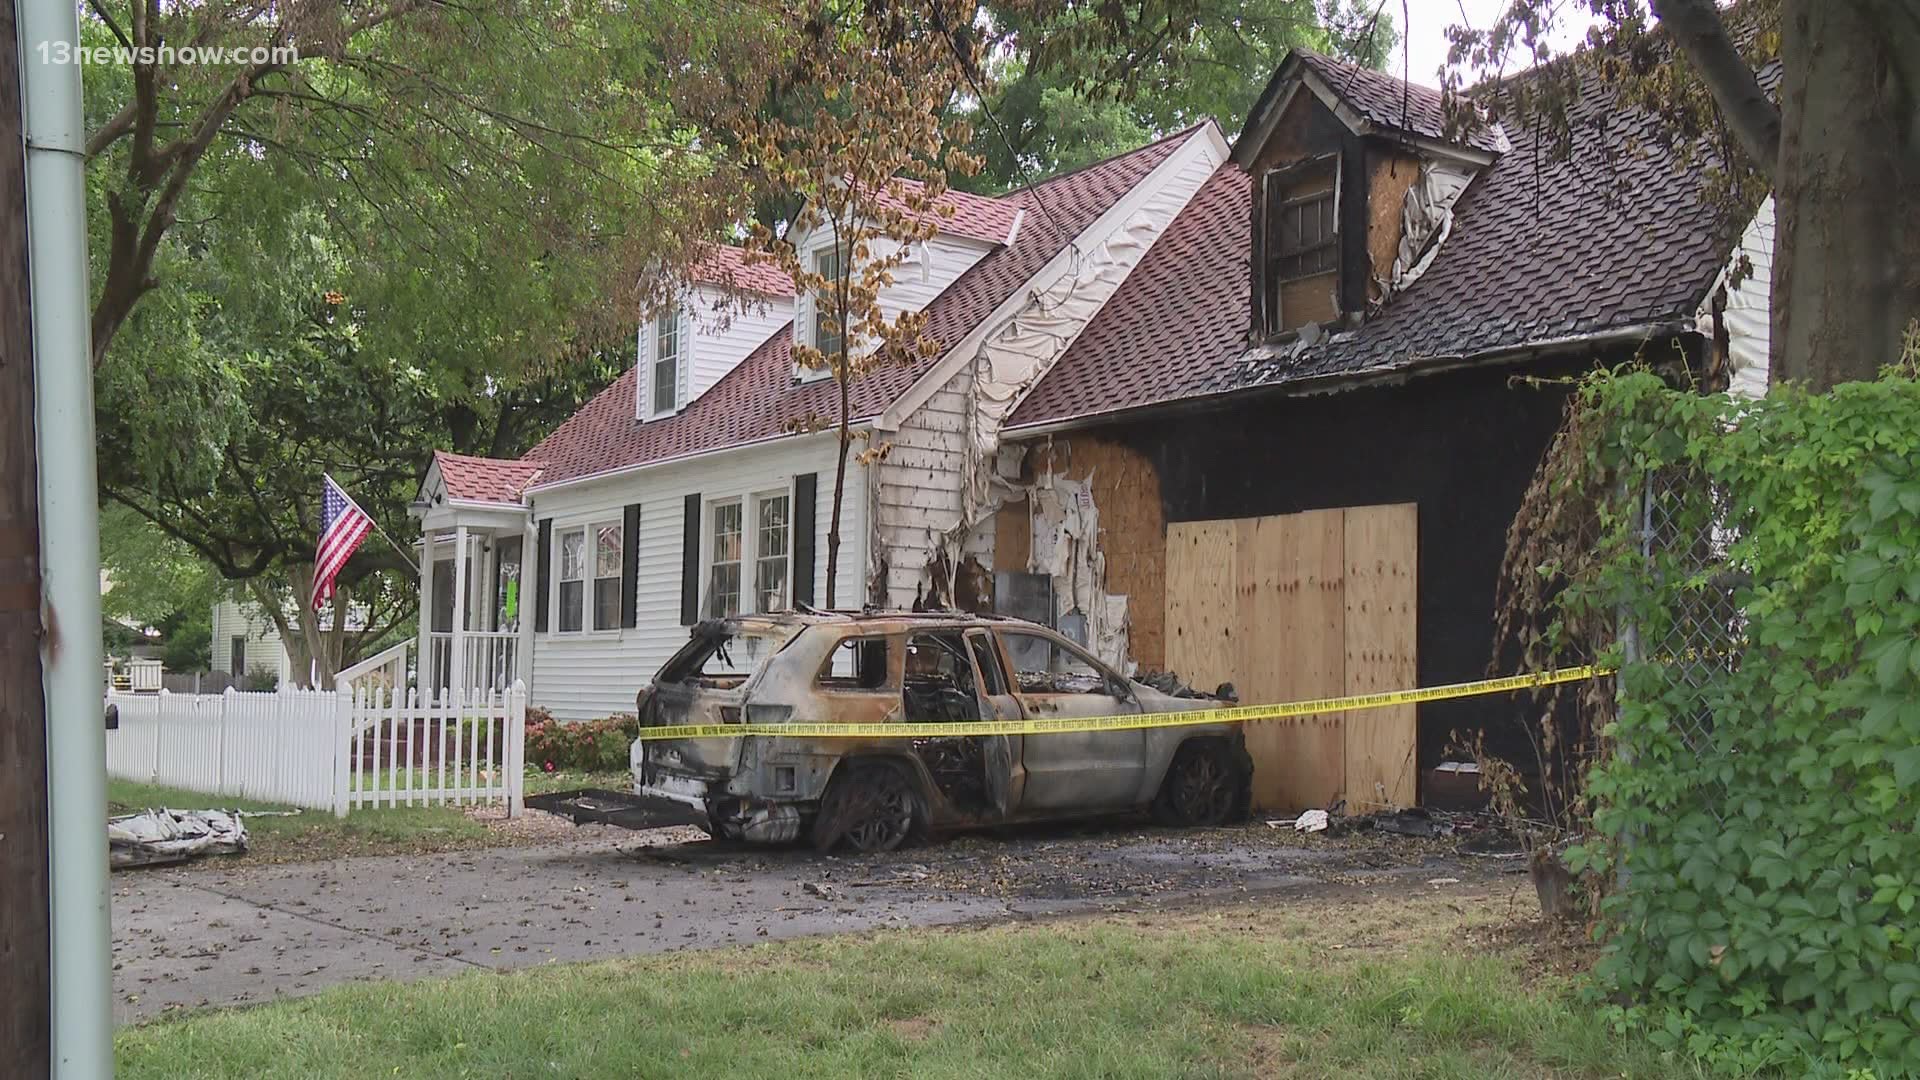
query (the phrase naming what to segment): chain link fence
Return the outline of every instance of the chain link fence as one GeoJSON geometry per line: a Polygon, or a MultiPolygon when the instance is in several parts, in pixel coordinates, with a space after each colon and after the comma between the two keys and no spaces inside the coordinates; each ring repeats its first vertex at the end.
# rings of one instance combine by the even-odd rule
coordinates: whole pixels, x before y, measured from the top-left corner
{"type": "Polygon", "coordinates": [[[1658,602],[1635,618],[1622,616],[1626,662],[1651,662],[1662,674],[1656,693],[1671,706],[1669,713],[1692,752],[1703,754],[1713,746],[1715,707],[1726,691],[1727,677],[1736,670],[1744,645],[1745,621],[1734,595],[1748,577],[1729,557],[1735,535],[1727,524],[1730,517],[1727,496],[1690,469],[1662,469],[1646,475],[1639,486],[1640,551],[1654,571],[1658,602]]]}

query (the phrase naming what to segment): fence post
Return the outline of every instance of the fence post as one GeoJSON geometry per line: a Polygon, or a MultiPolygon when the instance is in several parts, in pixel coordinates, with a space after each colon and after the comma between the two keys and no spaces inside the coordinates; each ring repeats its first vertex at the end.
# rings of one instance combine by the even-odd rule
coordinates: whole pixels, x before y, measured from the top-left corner
{"type": "Polygon", "coordinates": [[[222,694],[218,717],[218,725],[216,729],[216,758],[215,781],[216,793],[222,795],[232,794],[226,790],[226,751],[228,715],[230,711],[231,698],[222,694]]]}
{"type": "Polygon", "coordinates": [[[170,695],[164,689],[158,698],[153,715],[154,720],[150,750],[148,783],[158,784],[161,732],[166,725],[167,708],[170,695]]]}
{"type": "Polygon", "coordinates": [[[335,710],[334,791],[333,808],[337,818],[347,817],[349,810],[349,774],[353,717],[352,695],[344,689],[336,689],[334,696],[335,710]]]}
{"type": "Polygon", "coordinates": [[[507,812],[511,819],[522,815],[524,808],[524,743],[527,706],[527,689],[524,681],[515,679],[508,694],[506,745],[504,755],[507,759],[504,768],[508,790],[507,812]]]}

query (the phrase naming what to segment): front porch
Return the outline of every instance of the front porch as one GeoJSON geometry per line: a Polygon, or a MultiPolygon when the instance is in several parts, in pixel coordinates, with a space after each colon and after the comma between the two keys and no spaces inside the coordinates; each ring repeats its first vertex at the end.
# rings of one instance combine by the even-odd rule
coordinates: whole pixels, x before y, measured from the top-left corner
{"type": "Polygon", "coordinates": [[[419,594],[421,614],[414,685],[424,691],[504,691],[516,682],[531,684],[534,624],[527,609],[532,597],[524,594],[525,569],[535,545],[531,515],[518,496],[521,488],[537,474],[538,466],[513,462],[486,462],[485,487],[476,487],[471,469],[458,466],[478,460],[437,453],[412,511],[422,527],[419,594]],[[513,476],[490,475],[511,471],[513,476]]]}

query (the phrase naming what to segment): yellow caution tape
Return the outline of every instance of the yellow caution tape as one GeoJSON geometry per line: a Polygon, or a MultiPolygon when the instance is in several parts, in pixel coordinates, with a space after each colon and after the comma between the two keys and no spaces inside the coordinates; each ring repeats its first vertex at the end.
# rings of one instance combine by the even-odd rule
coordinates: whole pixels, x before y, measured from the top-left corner
{"type": "Polygon", "coordinates": [[[1361,710],[1507,692],[1578,681],[1612,673],[1612,669],[1586,665],[1537,673],[1415,689],[1282,703],[1082,718],[1065,717],[1015,720],[923,723],[823,723],[675,725],[640,729],[640,741],[746,736],[884,738],[919,738],[1020,735],[1165,728],[1263,720],[1361,710]]]}

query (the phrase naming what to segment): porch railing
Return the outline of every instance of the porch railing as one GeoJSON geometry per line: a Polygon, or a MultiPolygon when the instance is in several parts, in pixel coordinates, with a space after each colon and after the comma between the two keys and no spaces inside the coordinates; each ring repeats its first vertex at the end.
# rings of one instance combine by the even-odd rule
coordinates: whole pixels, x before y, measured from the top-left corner
{"type": "MultiPolygon", "coordinates": [[[[519,667],[521,640],[519,631],[467,631],[463,633],[461,680],[469,691],[504,691],[520,678],[519,667]]],[[[425,671],[427,687],[436,691],[450,688],[454,680],[453,664],[455,636],[452,632],[435,632],[429,635],[430,655],[425,671]]]]}

